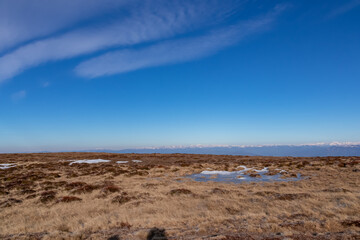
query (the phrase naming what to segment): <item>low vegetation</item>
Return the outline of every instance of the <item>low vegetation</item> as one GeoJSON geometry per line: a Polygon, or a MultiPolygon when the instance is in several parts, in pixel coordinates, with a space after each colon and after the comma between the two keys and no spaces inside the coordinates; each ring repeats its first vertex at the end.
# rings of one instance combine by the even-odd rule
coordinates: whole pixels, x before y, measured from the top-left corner
{"type": "MultiPolygon", "coordinates": [[[[326,157],[304,158],[172,154],[118,154],[96,153],[43,153],[41,154],[0,154],[0,163],[16,163],[16,167],[0,170],[0,239],[156,239],[195,239],[360,239],[360,157],[326,157]],[[304,178],[299,181],[278,182],[226,183],[210,181],[206,182],[197,182],[185,176],[207,170],[226,171],[238,171],[240,165],[256,169],[269,168],[268,176],[281,173],[283,178],[290,178],[301,174],[304,178]],[[111,162],[91,164],[82,163],[69,165],[70,160],[107,159],[111,162]],[[129,161],[119,165],[118,161],[129,161]],[[134,158],[142,162],[133,162],[134,158]]],[[[256,178],[262,177],[254,171],[249,171],[248,176],[256,178]]]]}

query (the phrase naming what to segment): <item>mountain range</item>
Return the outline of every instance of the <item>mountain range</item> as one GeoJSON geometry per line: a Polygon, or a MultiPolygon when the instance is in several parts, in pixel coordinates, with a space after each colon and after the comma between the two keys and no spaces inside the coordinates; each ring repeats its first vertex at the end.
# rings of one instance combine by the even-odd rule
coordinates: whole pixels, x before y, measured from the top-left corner
{"type": "Polygon", "coordinates": [[[181,146],[175,147],[138,148],[115,150],[104,149],[86,150],[86,152],[96,152],[119,153],[163,153],[169,154],[173,153],[196,154],[234,155],[261,156],[282,156],[305,157],[328,156],[360,156],[360,143],[335,143],[325,144],[319,143],[321,144],[295,145],[267,145],[245,146],[193,146],[185,147],[181,146]]]}

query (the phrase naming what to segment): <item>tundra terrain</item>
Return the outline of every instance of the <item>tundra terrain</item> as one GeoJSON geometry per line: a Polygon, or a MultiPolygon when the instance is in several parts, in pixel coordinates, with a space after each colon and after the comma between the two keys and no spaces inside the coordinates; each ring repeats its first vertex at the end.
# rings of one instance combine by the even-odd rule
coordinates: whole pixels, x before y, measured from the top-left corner
{"type": "MultiPolygon", "coordinates": [[[[283,157],[261,157],[218,155],[167,154],[122,154],[100,153],[41,153],[37,154],[0,154],[0,239],[222,239],[226,240],[245,239],[360,239],[360,157],[323,157],[305,158],[283,157]],[[197,181],[187,176],[205,171],[233,172],[244,169],[241,165],[252,170],[243,173],[255,181],[232,182],[197,181]],[[283,181],[256,181],[262,178],[257,170],[268,169],[266,175],[279,175],[283,181]],[[96,160],[92,161],[74,162],[77,160],[96,160]],[[297,176],[302,176],[295,181],[291,181],[297,176]],[[98,159],[110,161],[96,161],[98,159]]],[[[213,174],[212,178],[216,179],[219,175],[213,174]]]]}

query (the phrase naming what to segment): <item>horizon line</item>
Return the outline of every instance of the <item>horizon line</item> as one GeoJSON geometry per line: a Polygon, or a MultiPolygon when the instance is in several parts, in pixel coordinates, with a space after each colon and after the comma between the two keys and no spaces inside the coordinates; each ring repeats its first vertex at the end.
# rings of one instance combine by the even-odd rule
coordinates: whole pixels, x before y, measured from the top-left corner
{"type": "Polygon", "coordinates": [[[190,148],[194,149],[199,148],[251,148],[272,147],[276,147],[287,146],[291,147],[314,146],[334,146],[343,147],[356,146],[360,146],[360,142],[348,142],[350,141],[340,142],[335,141],[333,142],[318,142],[314,143],[292,144],[269,144],[247,145],[205,145],[201,144],[191,145],[181,145],[159,146],[137,147],[101,148],[90,148],[74,150],[54,150],[22,151],[18,151],[0,152],[0,154],[23,153],[43,153],[50,152],[48,153],[65,152],[85,152],[102,151],[100,150],[109,151],[113,151],[136,150],[146,150],[169,149],[183,149],[190,148]]]}

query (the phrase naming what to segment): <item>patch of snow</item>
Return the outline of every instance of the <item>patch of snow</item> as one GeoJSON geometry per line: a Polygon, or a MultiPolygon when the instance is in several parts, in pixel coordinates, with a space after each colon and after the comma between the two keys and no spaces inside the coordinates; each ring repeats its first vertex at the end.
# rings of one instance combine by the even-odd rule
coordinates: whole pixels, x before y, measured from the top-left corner
{"type": "Polygon", "coordinates": [[[266,167],[260,170],[257,170],[255,169],[253,170],[259,173],[267,173],[268,171],[268,167],[266,167]]]}
{"type": "Polygon", "coordinates": [[[15,165],[17,164],[0,164],[0,169],[4,169],[2,170],[7,169],[13,167],[17,166],[15,165]]]}
{"type": "Polygon", "coordinates": [[[92,159],[90,160],[76,160],[70,163],[69,165],[71,165],[75,163],[76,164],[85,163],[90,164],[101,163],[110,162],[110,160],[96,159],[92,159]]]}
{"type": "Polygon", "coordinates": [[[137,163],[143,162],[140,160],[132,160],[132,162],[137,163]]]}
{"type": "Polygon", "coordinates": [[[118,161],[115,163],[121,164],[128,163],[128,161],[118,161]]]}
{"type": "Polygon", "coordinates": [[[221,175],[227,175],[232,173],[228,171],[203,171],[199,174],[210,175],[218,175],[216,174],[221,175]]]}

